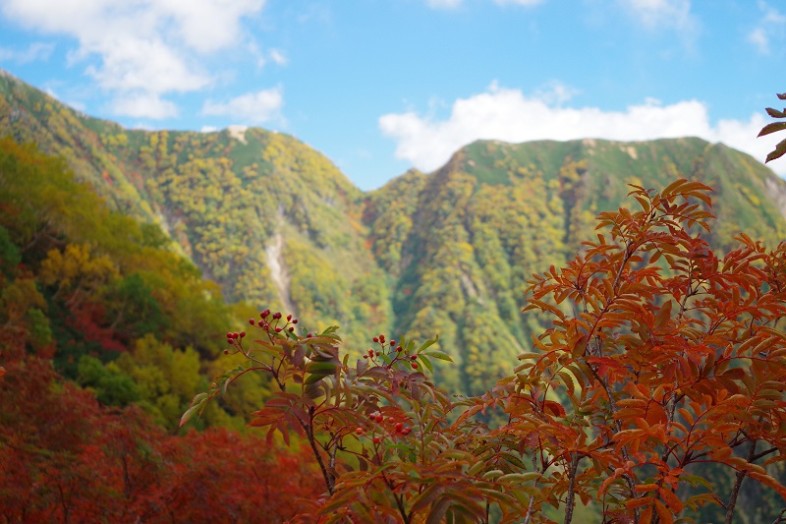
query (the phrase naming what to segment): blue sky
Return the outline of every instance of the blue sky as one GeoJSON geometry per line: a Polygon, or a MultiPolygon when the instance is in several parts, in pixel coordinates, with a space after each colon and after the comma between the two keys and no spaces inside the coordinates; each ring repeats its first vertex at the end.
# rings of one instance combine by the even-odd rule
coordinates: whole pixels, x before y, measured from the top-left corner
{"type": "MultiPolygon", "coordinates": [[[[360,188],[371,189],[414,166],[427,172],[441,166],[457,148],[480,137],[511,141],[591,137],[634,140],[690,135],[723,142],[762,158],[778,137],[754,138],[767,119],[762,107],[779,105],[774,93],[786,91],[786,0],[90,0],[0,0],[0,67],[82,111],[132,127],[201,130],[221,129],[230,125],[252,125],[290,133],[329,156],[360,188]]],[[[786,166],[773,165],[784,175],[786,166]]]]}

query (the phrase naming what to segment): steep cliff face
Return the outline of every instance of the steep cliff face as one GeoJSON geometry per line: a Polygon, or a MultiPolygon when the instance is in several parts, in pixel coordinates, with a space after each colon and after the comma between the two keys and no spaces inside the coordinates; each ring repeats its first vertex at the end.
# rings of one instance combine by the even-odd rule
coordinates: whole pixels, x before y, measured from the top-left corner
{"type": "Polygon", "coordinates": [[[374,333],[384,332],[424,339],[439,333],[443,350],[452,354],[458,365],[441,367],[437,373],[448,389],[481,392],[515,364],[515,357],[543,327],[540,318],[520,314],[528,276],[564,262],[579,249],[583,240],[593,237],[596,213],[620,206],[629,190],[628,183],[661,188],[677,177],[695,178],[715,188],[713,212],[719,217],[711,240],[719,247],[729,246],[739,230],[773,244],[786,236],[786,183],[754,159],[724,146],[693,138],[628,143],[588,139],[566,142],[547,141],[518,144],[482,140],[459,150],[445,166],[430,175],[412,170],[367,195],[360,191],[325,157],[291,136],[253,128],[234,128],[210,133],[127,130],[113,123],[84,116],[7,74],[0,76],[0,131],[61,157],[114,208],[163,227],[173,241],[173,248],[192,259],[207,277],[218,282],[227,299],[292,311],[314,328],[338,323],[353,346],[361,350],[374,333]]]}

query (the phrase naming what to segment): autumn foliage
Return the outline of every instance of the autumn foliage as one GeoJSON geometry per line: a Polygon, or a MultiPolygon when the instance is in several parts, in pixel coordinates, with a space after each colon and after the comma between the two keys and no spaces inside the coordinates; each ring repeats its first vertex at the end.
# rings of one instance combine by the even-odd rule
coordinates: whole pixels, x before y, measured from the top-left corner
{"type": "MultiPolygon", "coordinates": [[[[308,334],[296,317],[266,310],[226,336],[226,356],[216,332],[235,315],[194,267],[166,248],[163,233],[108,210],[88,187],[75,183],[61,162],[0,138],[0,521],[11,522],[602,522],[609,523],[730,522],[745,509],[771,523],[784,496],[786,347],[782,319],[786,310],[786,244],[770,249],[742,234],[723,254],[710,248],[710,189],[699,183],[679,179],[658,193],[634,185],[630,195],[634,208],[599,214],[596,240],[584,244],[573,261],[530,278],[524,317],[536,338],[518,341],[497,322],[489,322],[478,297],[458,339],[471,350],[377,334],[362,351],[347,351],[335,328],[308,334]],[[484,393],[468,398],[446,393],[434,365],[475,354],[470,367],[454,366],[484,393]],[[485,392],[504,365],[496,346],[533,348],[520,356],[516,370],[485,392]],[[752,485],[766,504],[752,505],[749,498],[752,485]],[[237,427],[249,420],[244,434],[217,427],[237,427]]],[[[442,272],[432,282],[454,278],[442,272]]]]}
{"type": "Polygon", "coordinates": [[[228,333],[229,351],[245,357],[246,365],[220,378],[208,392],[198,395],[182,419],[184,423],[245,373],[261,373],[271,378],[277,389],[254,414],[250,425],[266,429],[271,442],[276,433],[307,443],[319,467],[325,495],[302,507],[301,522],[578,522],[577,511],[590,511],[604,522],[669,523],[694,516],[708,506],[718,507],[728,523],[733,520],[742,483],[755,482],[786,498],[786,489],[766,468],[783,460],[786,449],[786,337],[782,331],[786,305],[786,243],[771,250],[741,234],[736,248],[723,255],[713,252],[705,239],[710,230],[710,187],[679,179],[659,193],[633,185],[631,196],[638,207],[599,214],[597,240],[587,243],[571,263],[532,277],[526,311],[546,313],[552,325],[536,338],[533,352],[520,355],[516,372],[479,398],[452,398],[433,384],[426,374],[434,360],[450,360],[449,354],[432,350],[431,341],[423,345],[377,336],[363,357],[354,362],[340,352],[341,342],[333,330],[299,336],[294,319],[266,310],[250,322],[249,333],[228,333]],[[734,479],[727,489],[715,481],[718,470],[734,479]]]}
{"type": "Polygon", "coordinates": [[[308,456],[297,450],[275,450],[259,439],[217,429],[201,433],[193,431],[181,437],[169,435],[137,408],[107,410],[98,404],[92,394],[62,381],[47,361],[32,357],[9,364],[0,385],[0,521],[9,522],[282,522],[298,513],[301,498],[317,497],[319,491],[313,463],[308,456]]]}
{"type": "MultiPolygon", "coordinates": [[[[162,231],[111,211],[87,185],[77,183],[63,163],[8,138],[0,138],[0,522],[281,522],[300,512],[300,498],[313,499],[320,493],[316,466],[310,456],[294,446],[288,451],[255,437],[214,427],[202,433],[190,428],[176,435],[177,419],[195,393],[206,386],[222,342],[215,335],[231,317],[229,307],[218,299],[215,288],[201,279],[198,271],[177,254],[161,247],[162,231]]],[[[244,395],[260,397],[265,384],[248,383],[235,389],[235,400],[228,397],[202,421],[203,425],[233,425],[244,395]]]]}

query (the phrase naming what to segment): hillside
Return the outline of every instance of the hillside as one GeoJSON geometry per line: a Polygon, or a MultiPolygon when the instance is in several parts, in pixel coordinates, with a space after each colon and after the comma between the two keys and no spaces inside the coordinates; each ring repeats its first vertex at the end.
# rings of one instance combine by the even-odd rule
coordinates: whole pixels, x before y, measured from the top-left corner
{"type": "Polygon", "coordinates": [[[630,183],[662,187],[678,176],[700,180],[716,189],[714,211],[720,219],[711,241],[721,248],[740,230],[773,244],[785,234],[786,183],[753,158],[724,146],[693,138],[632,143],[593,140],[512,144],[484,141],[469,144],[434,174],[410,171],[367,195],[356,188],[329,160],[293,137],[257,129],[233,129],[210,133],[132,130],[82,115],[5,73],[0,78],[0,133],[37,144],[43,151],[64,157],[80,179],[87,182],[116,209],[160,226],[174,242],[174,249],[192,259],[206,277],[217,282],[227,300],[290,310],[316,329],[337,322],[352,346],[361,349],[373,334],[381,331],[424,339],[439,333],[442,349],[450,353],[458,364],[439,368],[439,379],[448,390],[482,392],[512,365],[542,326],[537,316],[521,316],[525,283],[530,274],[562,263],[592,236],[596,212],[618,207],[630,183]]]}
{"type": "Polygon", "coordinates": [[[377,261],[394,280],[393,303],[397,331],[422,338],[437,331],[444,348],[452,352],[461,365],[443,370],[445,383],[477,393],[488,388],[542,327],[533,315],[522,317],[523,290],[530,275],[554,265],[559,266],[576,253],[582,241],[593,238],[596,213],[618,207],[629,190],[627,183],[661,188],[677,177],[696,179],[716,188],[713,210],[720,219],[710,241],[722,248],[741,230],[774,246],[786,234],[783,207],[786,183],[753,158],[719,144],[713,144],[694,138],[636,143],[625,143],[595,140],[527,143],[516,145],[493,142],[476,142],[457,152],[448,164],[430,176],[411,171],[370,195],[365,212],[377,261]]]}
{"type": "Polygon", "coordinates": [[[223,522],[228,512],[247,522],[283,521],[299,510],[294,493],[319,494],[308,458],[276,447],[243,432],[247,415],[269,392],[267,381],[257,376],[244,377],[218,404],[213,404],[186,431],[178,429],[178,418],[189,406],[191,398],[239,361],[221,355],[225,344],[220,334],[237,314],[222,301],[216,285],[202,279],[193,265],[164,247],[168,240],[158,228],[113,211],[85,184],[77,183],[63,161],[0,137],[0,406],[0,515],[9,522],[155,521],[162,514],[176,514],[184,520],[223,522]],[[285,486],[286,496],[270,494],[269,485],[285,486]],[[287,469],[287,479],[276,478],[279,467],[287,469]],[[258,503],[267,509],[264,517],[256,513],[258,503]],[[258,480],[252,485],[244,481],[251,474],[258,480]]]}
{"type": "MultiPolygon", "coordinates": [[[[212,133],[127,130],[115,124],[82,115],[5,73],[0,78],[0,134],[9,134],[19,141],[36,143],[42,151],[65,158],[80,180],[87,182],[116,209],[148,222],[157,223],[175,242],[177,249],[200,267],[206,277],[219,283],[226,299],[293,311],[316,328],[338,323],[349,333],[361,333],[369,329],[387,329],[391,321],[386,281],[365,245],[366,231],[360,216],[362,193],[323,156],[290,136],[256,129],[235,129],[212,133]]],[[[367,338],[364,334],[353,340],[359,345],[367,338]]]]}

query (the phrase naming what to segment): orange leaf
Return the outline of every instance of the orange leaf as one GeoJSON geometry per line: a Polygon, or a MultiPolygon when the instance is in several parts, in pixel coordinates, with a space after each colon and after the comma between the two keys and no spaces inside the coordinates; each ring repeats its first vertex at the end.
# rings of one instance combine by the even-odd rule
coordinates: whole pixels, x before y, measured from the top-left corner
{"type": "Polygon", "coordinates": [[[660,519],[663,524],[673,524],[674,520],[673,515],[660,500],[655,500],[655,509],[660,519]]]}
{"type": "Polygon", "coordinates": [[[681,512],[683,508],[683,504],[680,500],[671,490],[663,488],[659,488],[658,492],[660,496],[668,505],[671,509],[673,513],[677,514],[681,512]]]}

